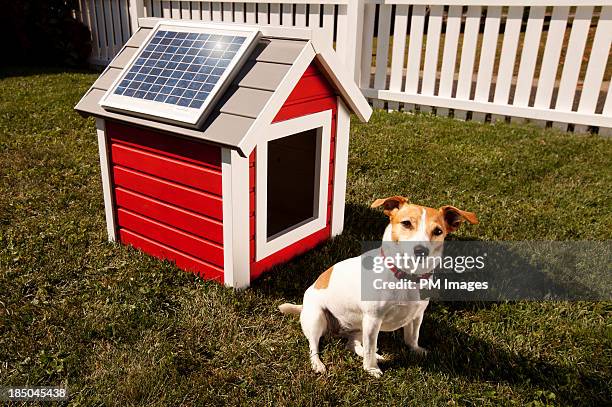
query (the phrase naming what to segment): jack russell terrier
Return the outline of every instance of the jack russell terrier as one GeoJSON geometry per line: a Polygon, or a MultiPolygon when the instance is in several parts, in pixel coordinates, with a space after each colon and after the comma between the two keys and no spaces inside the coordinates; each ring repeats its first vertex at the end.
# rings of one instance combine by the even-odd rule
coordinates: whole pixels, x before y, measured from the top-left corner
{"type": "MultiPolygon", "coordinates": [[[[465,221],[474,224],[478,223],[477,215],[446,205],[438,209],[410,204],[406,198],[398,196],[375,200],[370,207],[375,208],[382,206],[390,221],[384,232],[382,246],[363,255],[344,260],[327,269],[305,292],[302,305],[286,303],[279,306],[281,313],[300,315],[301,328],[309,343],[311,365],[316,372],[323,373],[326,369],[319,357],[319,339],[325,333],[340,335],[348,339],[347,347],[363,358],[363,368],[373,376],[380,377],[382,373],[378,366],[378,360],[384,360],[377,352],[377,339],[380,331],[394,331],[403,327],[404,341],[417,354],[424,355],[428,352],[418,344],[419,331],[429,299],[420,299],[419,290],[403,290],[401,298],[394,292],[390,298],[388,290],[375,301],[362,301],[361,280],[363,256],[382,256],[388,258],[398,255],[407,255],[416,257],[441,256],[445,237],[457,229],[465,221]]],[[[419,262],[420,266],[408,272],[399,268],[394,264],[385,263],[387,270],[379,275],[386,282],[396,282],[403,279],[429,279],[433,270],[427,268],[426,262],[419,262]]]]}

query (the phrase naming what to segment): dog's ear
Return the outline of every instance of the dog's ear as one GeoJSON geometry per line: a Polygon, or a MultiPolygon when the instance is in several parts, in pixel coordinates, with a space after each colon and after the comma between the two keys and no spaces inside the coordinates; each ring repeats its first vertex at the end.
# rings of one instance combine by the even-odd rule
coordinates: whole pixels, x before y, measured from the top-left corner
{"type": "Polygon", "coordinates": [[[477,217],[473,212],[464,211],[452,206],[444,206],[439,209],[445,221],[448,233],[453,232],[459,228],[462,222],[466,221],[472,224],[478,224],[479,222],[477,217]]]}
{"type": "Polygon", "coordinates": [[[408,202],[408,199],[401,196],[394,196],[390,197],[377,199],[371,204],[371,208],[377,208],[383,206],[384,211],[385,215],[389,216],[393,210],[397,209],[403,205],[403,204],[408,202]]]}

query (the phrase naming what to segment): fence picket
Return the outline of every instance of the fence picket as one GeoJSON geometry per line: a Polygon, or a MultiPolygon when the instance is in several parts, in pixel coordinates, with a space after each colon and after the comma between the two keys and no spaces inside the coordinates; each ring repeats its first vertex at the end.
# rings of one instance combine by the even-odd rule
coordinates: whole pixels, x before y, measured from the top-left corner
{"type": "Polygon", "coordinates": [[[295,7],[295,26],[300,27],[306,27],[307,25],[307,15],[306,4],[296,4],[295,7]]]}
{"type": "Polygon", "coordinates": [[[311,27],[320,27],[320,5],[318,4],[309,4],[308,7],[308,26],[311,27]]]}
{"type": "Polygon", "coordinates": [[[414,5],[412,13],[407,62],[407,68],[406,81],[404,91],[408,93],[417,93],[419,81],[421,61],[422,47],[423,34],[425,18],[425,6],[421,5],[414,5]]]}
{"type": "Polygon", "coordinates": [[[111,5],[113,36],[114,41],[113,46],[114,54],[117,54],[120,50],[125,41],[127,41],[127,36],[124,41],[123,36],[121,19],[120,6],[120,0],[112,0],[110,5],[111,5]]]}
{"type": "Polygon", "coordinates": [[[98,61],[102,59],[102,56],[100,52],[100,48],[96,18],[96,9],[94,4],[94,0],[86,0],[87,9],[88,15],[88,25],[91,31],[92,37],[92,55],[93,59],[98,61]]]}
{"type": "MultiPolygon", "coordinates": [[[[612,116],[612,91],[608,90],[608,91],[602,112],[602,115],[607,116],[612,116]]],[[[602,135],[610,137],[612,136],[612,126],[605,128],[604,127],[600,127],[599,132],[600,135],[602,135]]]]}
{"type": "MultiPolygon", "coordinates": [[[[374,85],[375,89],[382,89],[386,87],[388,56],[390,25],[392,6],[381,4],[379,9],[378,30],[376,57],[376,63],[374,85]]],[[[374,102],[374,108],[382,108],[384,104],[380,99],[374,102]]]]}
{"type": "Polygon", "coordinates": [[[257,23],[261,25],[265,25],[269,24],[268,13],[268,4],[266,3],[258,3],[257,6],[257,23]]]}
{"type": "MultiPolygon", "coordinates": [[[[161,0],[152,0],[152,13],[154,17],[161,17],[162,15],[162,11],[161,0]]],[[[129,0],[126,0],[126,4],[127,2],[129,0]]]]}
{"type": "Polygon", "coordinates": [[[239,23],[245,23],[245,18],[244,3],[234,3],[233,8],[234,8],[233,21],[239,23]]]}
{"type": "Polygon", "coordinates": [[[256,24],[257,16],[256,3],[248,3],[247,2],[245,11],[246,21],[247,24],[256,24]]]}
{"type": "MultiPolygon", "coordinates": [[[[458,42],[460,32],[462,16],[462,6],[450,6],[448,12],[446,30],[443,53],[443,59],[441,69],[440,82],[438,96],[450,98],[453,90],[458,42]]],[[[448,115],[448,108],[441,107],[437,109],[437,114],[445,116],[448,115]]]]}
{"type": "MultiPolygon", "coordinates": [[[[480,59],[478,66],[477,73],[476,86],[474,100],[482,102],[489,102],[492,79],[492,75],[494,67],[500,25],[501,11],[501,6],[489,6],[487,9],[480,59]]],[[[481,112],[473,112],[471,119],[484,122],[486,114],[481,112]]]]}
{"type": "Polygon", "coordinates": [[[216,2],[212,2],[212,9],[211,11],[212,21],[217,22],[223,21],[222,20],[222,3],[216,2]]]}
{"type": "Polygon", "coordinates": [[[553,91],[559,65],[559,60],[567,23],[567,19],[569,12],[569,7],[565,6],[558,6],[554,8],[549,26],[548,32],[540,73],[537,86],[534,107],[543,108],[550,108],[553,91]]]}
{"type": "MultiPolygon", "coordinates": [[[[420,94],[433,95],[434,93],[437,74],[439,48],[443,14],[444,11],[443,6],[433,4],[430,8],[427,32],[422,84],[420,94]]],[[[420,111],[431,111],[431,107],[427,106],[423,106],[420,111]]]]}
{"type": "MultiPolygon", "coordinates": [[[[494,94],[494,104],[508,104],[512,82],[514,69],[517,53],[523,16],[523,7],[509,7],[505,24],[505,29],[504,33],[496,84],[494,94]]],[[[496,115],[492,115],[492,121],[503,120],[503,117],[496,115]]]]}
{"type": "Polygon", "coordinates": [[[180,19],[191,19],[191,14],[190,3],[185,1],[181,1],[183,2],[180,2],[180,19]]]}
{"type": "Polygon", "coordinates": [[[180,2],[173,1],[172,3],[171,1],[171,8],[172,18],[175,19],[180,19],[181,17],[181,6],[180,2]]]}
{"type": "Polygon", "coordinates": [[[293,4],[288,4],[284,3],[282,4],[281,5],[282,12],[281,19],[281,24],[284,26],[293,26],[293,4]]]}
{"type": "MultiPolygon", "coordinates": [[[[391,63],[391,72],[389,90],[397,92],[401,91],[402,81],[404,73],[405,51],[409,6],[405,5],[397,5],[396,10],[396,15],[394,27],[391,63]]],[[[395,102],[389,102],[388,105],[390,110],[397,110],[399,107],[399,103],[395,102]]]]}
{"type": "Polygon", "coordinates": [[[325,32],[325,36],[329,41],[329,45],[333,47],[334,39],[334,20],[335,8],[333,4],[324,4],[323,7],[323,31],[325,32]]]}
{"type": "Polygon", "coordinates": [[[98,59],[97,31],[95,27],[94,12],[90,7],[91,0],[81,0],[82,14],[81,20],[89,29],[91,34],[91,38],[92,50],[91,60],[95,60],[98,59]]]}
{"type": "Polygon", "coordinates": [[[361,75],[360,86],[363,88],[369,88],[371,80],[372,57],[372,53],[374,30],[374,24],[376,8],[376,4],[366,4],[364,11],[364,18],[363,39],[364,37],[362,52],[362,58],[361,75]]]}
{"type": "Polygon", "coordinates": [[[542,31],[545,11],[545,7],[538,6],[530,8],[529,18],[525,32],[523,46],[517,79],[517,84],[512,105],[518,106],[528,106],[530,95],[532,90],[534,73],[536,66],[537,58],[539,47],[531,46],[531,44],[539,44],[542,31]]]}
{"type": "Polygon", "coordinates": [[[202,8],[204,4],[203,2],[194,2],[196,3],[192,3],[192,19],[200,21],[202,20],[202,8]]]}
{"type": "Polygon", "coordinates": [[[228,23],[234,22],[233,21],[233,3],[228,2],[224,2],[223,4],[222,2],[222,21],[228,23]]]}
{"type": "Polygon", "coordinates": [[[103,2],[94,0],[97,31],[99,34],[98,38],[100,51],[100,58],[107,60],[111,59],[111,54],[109,51],[107,39],[107,33],[105,29],[104,17],[103,2]]]}
{"type": "Polygon", "coordinates": [[[88,21],[89,15],[87,11],[86,1],[84,0],[79,0],[79,12],[78,20],[89,28],[90,28],[90,25],[88,21]]]}
{"type": "Polygon", "coordinates": [[[347,14],[348,10],[346,5],[339,5],[337,9],[336,22],[335,20],[336,34],[336,51],[339,58],[342,62],[347,64],[346,71],[352,73],[352,70],[349,65],[350,63],[347,57],[349,42],[348,31],[347,33],[348,16],[347,14]]]}
{"type": "Polygon", "coordinates": [[[171,12],[171,2],[169,1],[162,1],[162,6],[163,8],[162,13],[162,17],[165,18],[170,18],[172,17],[171,12]]]}
{"type": "Polygon", "coordinates": [[[269,15],[269,24],[275,26],[280,26],[281,22],[280,12],[281,12],[280,8],[280,4],[276,3],[271,3],[269,7],[270,12],[269,15]]]}
{"type": "Polygon", "coordinates": [[[602,8],[601,13],[593,42],[591,54],[590,54],[578,108],[578,112],[585,113],[594,113],[599,95],[607,61],[609,57],[612,37],[612,6],[607,6],[602,8]]]}
{"type": "Polygon", "coordinates": [[[129,6],[129,0],[119,0],[118,5],[120,13],[120,20],[122,40],[119,46],[120,50],[125,42],[129,39],[131,32],[130,21],[128,12],[129,6]]]}
{"type": "MultiPolygon", "coordinates": [[[[466,16],[465,25],[460,64],[456,96],[459,99],[469,100],[472,86],[474,64],[480,24],[481,12],[481,6],[469,6],[466,16]]],[[[466,119],[467,112],[462,110],[455,110],[455,118],[466,119]]]]}
{"type": "Polygon", "coordinates": [[[211,21],[212,17],[211,16],[211,3],[209,2],[202,2],[201,5],[201,17],[203,21],[211,21]]]}
{"type": "Polygon", "coordinates": [[[109,56],[118,54],[115,48],[115,38],[114,40],[115,33],[113,27],[113,20],[112,5],[111,0],[103,0],[103,7],[104,13],[103,17],[105,26],[106,34],[106,44],[109,56]]]}

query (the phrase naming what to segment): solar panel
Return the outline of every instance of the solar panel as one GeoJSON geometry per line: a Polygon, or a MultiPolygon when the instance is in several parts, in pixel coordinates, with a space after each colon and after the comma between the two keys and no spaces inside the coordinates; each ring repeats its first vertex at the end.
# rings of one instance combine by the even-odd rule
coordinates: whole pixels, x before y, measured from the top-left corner
{"type": "Polygon", "coordinates": [[[227,29],[212,25],[186,26],[165,23],[158,25],[101,101],[102,106],[106,107],[190,125],[199,125],[203,120],[206,112],[220,94],[224,86],[241,66],[247,50],[251,47],[257,34],[256,30],[227,29]]]}

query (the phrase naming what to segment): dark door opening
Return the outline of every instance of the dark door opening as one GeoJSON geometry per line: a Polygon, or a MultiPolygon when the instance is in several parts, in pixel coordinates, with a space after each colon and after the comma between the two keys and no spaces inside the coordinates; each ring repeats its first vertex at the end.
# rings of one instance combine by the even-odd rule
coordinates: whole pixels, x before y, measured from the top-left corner
{"type": "Polygon", "coordinates": [[[318,139],[321,129],[313,129],[268,142],[267,177],[267,238],[269,239],[282,232],[290,230],[306,221],[317,217],[319,176],[320,167],[318,163],[320,155],[318,139]]]}

